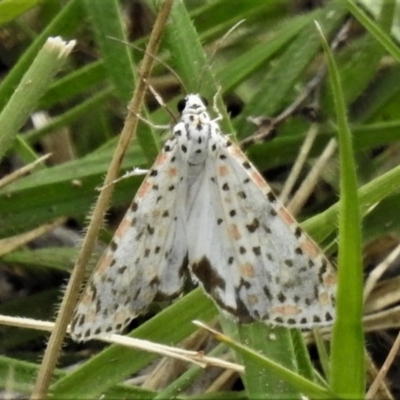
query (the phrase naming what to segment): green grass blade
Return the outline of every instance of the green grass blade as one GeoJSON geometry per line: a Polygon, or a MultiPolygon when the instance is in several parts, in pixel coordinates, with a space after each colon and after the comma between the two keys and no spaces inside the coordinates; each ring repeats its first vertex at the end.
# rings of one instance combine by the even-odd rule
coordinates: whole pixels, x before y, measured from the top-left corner
{"type": "Polygon", "coordinates": [[[62,10],[46,28],[41,33],[31,45],[24,53],[12,70],[2,82],[0,86],[0,109],[3,108],[6,103],[11,96],[22,77],[45,42],[49,36],[65,35],[75,30],[84,18],[80,0],[70,0],[62,9],[62,10]]]}
{"type": "Polygon", "coordinates": [[[343,2],[349,10],[354,16],[369,32],[375,39],[379,41],[386,50],[400,63],[400,50],[398,46],[384,30],[380,28],[378,24],[372,20],[357,6],[353,0],[344,0],[343,2]]]}
{"type": "Polygon", "coordinates": [[[345,398],[359,399],[363,397],[365,388],[364,351],[364,341],[362,323],[363,301],[363,274],[361,256],[361,224],[357,188],[356,168],[353,156],[353,150],[351,134],[347,123],[346,110],[339,74],[327,41],[320,30],[324,50],[327,57],[328,67],[337,120],[340,163],[340,187],[341,201],[339,221],[339,255],[338,266],[337,315],[332,334],[331,365],[331,385],[332,391],[345,398]]]}
{"type": "Polygon", "coordinates": [[[34,109],[40,97],[46,90],[54,76],[60,69],[75,44],[71,42],[67,43],[62,41],[58,38],[52,38],[46,42],[29,68],[7,104],[0,113],[0,124],[1,128],[0,135],[0,160],[14,142],[17,132],[26,121],[29,115],[34,109]]]}
{"type": "MultiPolygon", "coordinates": [[[[24,393],[28,395],[30,394],[38,372],[39,366],[30,362],[22,361],[15,358],[0,356],[0,386],[13,391],[24,393]]],[[[121,384],[115,386],[108,391],[105,392],[103,398],[108,399],[133,399],[137,400],[144,399],[153,399],[157,393],[137,387],[121,384]]],[[[67,372],[63,370],[54,370],[54,378],[59,379],[66,376],[67,372]]],[[[180,397],[173,397],[178,400],[180,397]]]]}
{"type": "Polygon", "coordinates": [[[123,105],[128,103],[132,95],[132,91],[136,80],[134,74],[135,67],[133,61],[129,48],[125,43],[127,41],[118,2],[114,0],[103,0],[98,2],[94,2],[90,0],[85,0],[86,11],[95,36],[97,45],[103,58],[104,66],[107,70],[107,75],[112,82],[123,105]],[[122,43],[112,39],[111,38],[120,39],[122,43]]]}
{"type": "Polygon", "coordinates": [[[265,64],[271,59],[294,39],[297,34],[320,13],[316,12],[305,15],[302,15],[295,19],[291,19],[289,23],[285,24],[277,30],[274,38],[267,45],[263,42],[252,47],[250,51],[246,52],[236,58],[228,70],[225,66],[217,75],[219,81],[224,91],[228,92],[234,89],[241,83],[259,69],[264,68],[265,64]]]}
{"type": "MultiPolygon", "coordinates": [[[[381,201],[398,190],[400,183],[400,166],[398,166],[389,171],[361,187],[358,191],[358,200],[361,211],[362,215],[373,205],[381,201]]],[[[336,228],[341,201],[339,201],[323,212],[310,218],[301,225],[314,238],[319,242],[321,242],[329,236],[336,228]]]]}
{"type": "Polygon", "coordinates": [[[4,0],[0,2],[0,26],[18,17],[41,2],[41,0],[4,0]]]}
{"type": "MultiPolygon", "coordinates": [[[[266,369],[270,373],[272,373],[291,385],[300,393],[304,394],[312,398],[323,399],[339,399],[340,397],[336,395],[329,389],[321,386],[301,376],[287,368],[265,357],[258,352],[226,336],[215,331],[212,331],[215,335],[217,339],[231,347],[245,358],[251,359],[253,362],[258,364],[262,369],[266,369]]],[[[284,398],[282,395],[276,398],[284,398]]],[[[266,397],[262,396],[262,398],[272,398],[270,397],[266,397]]]]}

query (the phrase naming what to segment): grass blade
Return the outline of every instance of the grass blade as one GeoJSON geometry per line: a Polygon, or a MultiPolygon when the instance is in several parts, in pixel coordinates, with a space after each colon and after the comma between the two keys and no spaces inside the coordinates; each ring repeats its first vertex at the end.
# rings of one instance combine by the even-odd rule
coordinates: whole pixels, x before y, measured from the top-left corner
{"type": "Polygon", "coordinates": [[[363,281],[361,255],[361,245],[360,216],[357,187],[356,169],[353,154],[351,134],[347,123],[346,110],[338,71],[328,44],[318,24],[317,26],[322,38],[323,46],[327,59],[329,74],[337,120],[340,163],[340,183],[341,201],[339,221],[339,254],[337,304],[337,317],[333,328],[331,358],[331,385],[332,391],[345,398],[351,398],[358,399],[363,397],[365,388],[364,353],[364,343],[362,323],[363,302],[362,298],[363,288],[363,281]]]}

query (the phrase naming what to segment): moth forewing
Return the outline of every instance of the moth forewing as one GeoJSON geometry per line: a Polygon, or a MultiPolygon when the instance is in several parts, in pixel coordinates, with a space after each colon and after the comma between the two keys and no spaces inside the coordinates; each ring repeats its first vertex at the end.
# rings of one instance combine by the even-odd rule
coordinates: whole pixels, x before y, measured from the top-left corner
{"type": "Polygon", "coordinates": [[[78,340],[86,340],[103,333],[120,332],[136,315],[145,312],[151,301],[179,296],[189,271],[222,310],[242,322],[260,321],[291,327],[308,328],[332,323],[335,315],[335,274],[333,268],[316,244],[306,235],[291,215],[279,202],[266,182],[237,146],[226,136],[221,133],[216,120],[212,120],[207,112],[205,103],[199,95],[191,94],[179,103],[180,119],[172,131],[172,138],[167,141],[151,170],[143,182],[104,256],[95,270],[76,309],[72,325],[72,336],[78,340]]]}

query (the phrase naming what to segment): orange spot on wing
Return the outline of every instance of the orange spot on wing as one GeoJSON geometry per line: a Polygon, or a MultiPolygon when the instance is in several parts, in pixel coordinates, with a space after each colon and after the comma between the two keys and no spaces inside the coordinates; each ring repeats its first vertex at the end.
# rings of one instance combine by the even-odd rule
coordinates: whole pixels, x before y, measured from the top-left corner
{"type": "Polygon", "coordinates": [[[169,177],[173,177],[177,175],[178,172],[177,169],[178,168],[172,167],[170,169],[169,167],[168,173],[169,177]]]}
{"type": "Polygon", "coordinates": [[[107,251],[100,260],[95,271],[96,274],[103,274],[109,267],[113,259],[113,255],[108,251],[107,251]]]}
{"type": "Polygon", "coordinates": [[[278,212],[282,219],[289,225],[291,225],[295,223],[295,219],[293,217],[288,211],[286,208],[283,207],[279,209],[278,212]]]}
{"type": "Polygon", "coordinates": [[[330,298],[328,294],[325,292],[321,292],[323,293],[319,293],[318,298],[319,298],[319,302],[322,306],[326,306],[331,304],[330,298]]]}
{"type": "Polygon", "coordinates": [[[336,277],[332,274],[327,274],[323,277],[323,281],[326,286],[332,286],[336,284],[336,277]]]}
{"type": "Polygon", "coordinates": [[[272,313],[275,313],[283,315],[296,315],[300,313],[301,313],[301,309],[295,306],[289,305],[281,305],[283,306],[278,306],[274,307],[271,309],[272,313]]]}
{"type": "Polygon", "coordinates": [[[117,311],[114,315],[114,322],[117,323],[124,323],[128,315],[127,314],[125,311],[117,311]]]}
{"type": "Polygon", "coordinates": [[[145,196],[151,188],[152,186],[153,185],[146,180],[141,184],[141,185],[137,193],[137,197],[138,196],[141,198],[145,196]]]}
{"type": "Polygon", "coordinates": [[[82,296],[80,300],[80,303],[84,305],[84,306],[88,306],[92,303],[93,299],[93,292],[90,290],[85,290],[85,291],[82,296]]]}
{"type": "Polygon", "coordinates": [[[310,240],[305,240],[300,246],[304,253],[308,255],[311,258],[315,258],[321,252],[319,248],[317,247],[315,243],[314,243],[310,240]]]}
{"type": "Polygon", "coordinates": [[[120,238],[124,236],[124,235],[131,225],[131,221],[132,222],[131,218],[123,218],[115,234],[118,238],[120,238]]]}
{"type": "Polygon", "coordinates": [[[249,263],[245,263],[245,264],[241,266],[241,271],[243,276],[248,277],[253,277],[254,275],[254,269],[253,265],[249,263]]]}
{"type": "Polygon", "coordinates": [[[229,168],[227,166],[223,165],[221,167],[220,165],[218,172],[219,176],[226,176],[230,174],[229,168]]]}
{"type": "Polygon", "coordinates": [[[239,159],[243,161],[248,161],[239,147],[234,144],[232,144],[229,148],[228,152],[229,151],[234,157],[239,159]]]}
{"type": "Polygon", "coordinates": [[[255,170],[253,170],[250,175],[251,177],[251,178],[256,185],[261,188],[268,188],[269,190],[269,187],[261,175],[255,170]]]}
{"type": "Polygon", "coordinates": [[[232,224],[228,226],[228,234],[231,239],[238,240],[241,238],[241,235],[236,224],[232,224]]]}
{"type": "Polygon", "coordinates": [[[156,160],[154,164],[154,166],[158,166],[164,164],[166,160],[167,156],[168,155],[163,152],[161,153],[160,153],[156,160]]]}
{"type": "Polygon", "coordinates": [[[85,322],[88,323],[93,323],[95,321],[96,315],[95,309],[94,308],[89,311],[89,312],[85,314],[85,322]]]}

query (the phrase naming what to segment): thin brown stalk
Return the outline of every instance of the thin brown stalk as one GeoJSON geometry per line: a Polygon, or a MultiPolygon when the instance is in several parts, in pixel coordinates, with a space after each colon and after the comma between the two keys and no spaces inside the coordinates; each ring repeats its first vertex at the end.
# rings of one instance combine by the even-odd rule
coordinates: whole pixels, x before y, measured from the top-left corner
{"type": "Polygon", "coordinates": [[[140,71],[138,81],[131,101],[128,107],[128,112],[123,129],[103,185],[105,189],[100,193],[92,215],[82,247],[64,295],[56,321],[54,329],[51,334],[39,371],[38,377],[32,394],[31,399],[43,399],[47,397],[50,380],[58,359],[62,343],[71,319],[85,273],[85,268],[89,261],[94,248],[99,230],[113,190],[113,185],[108,186],[117,176],[123,159],[134,136],[138,121],[137,115],[140,111],[144,100],[146,88],[146,80],[149,76],[155,59],[147,55],[157,53],[163,32],[174,0],[163,0],[154,27],[152,31],[140,71]]]}

